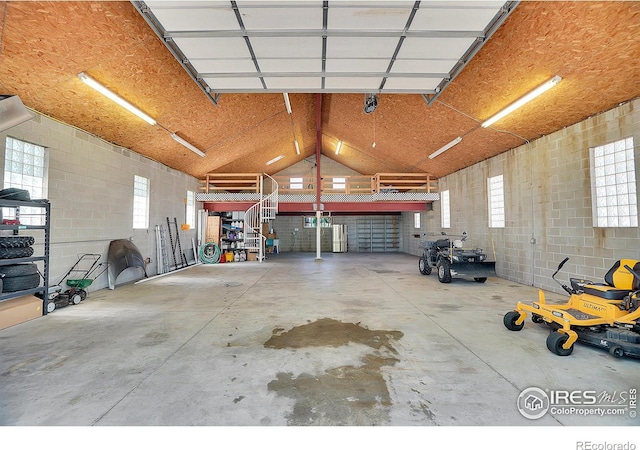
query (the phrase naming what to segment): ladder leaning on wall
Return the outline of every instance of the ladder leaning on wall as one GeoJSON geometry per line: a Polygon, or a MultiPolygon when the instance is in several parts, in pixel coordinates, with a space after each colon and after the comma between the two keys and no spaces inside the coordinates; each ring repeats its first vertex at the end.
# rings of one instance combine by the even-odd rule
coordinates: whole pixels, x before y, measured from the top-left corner
{"type": "Polygon", "coordinates": [[[244,221],[244,248],[249,251],[258,251],[258,261],[262,262],[264,259],[264,245],[267,237],[262,234],[262,224],[274,219],[278,211],[278,184],[272,177],[267,174],[260,175],[260,200],[245,212],[244,221]],[[268,182],[268,189],[265,189],[265,181],[268,182]]]}

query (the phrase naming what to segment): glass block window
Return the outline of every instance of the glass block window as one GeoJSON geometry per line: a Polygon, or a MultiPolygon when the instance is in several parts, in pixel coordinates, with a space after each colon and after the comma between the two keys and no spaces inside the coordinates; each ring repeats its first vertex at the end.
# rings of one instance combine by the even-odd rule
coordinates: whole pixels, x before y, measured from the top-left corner
{"type": "Polygon", "coordinates": [[[421,226],[421,216],[419,212],[415,212],[414,215],[414,227],[415,229],[419,229],[421,226]]]}
{"type": "Polygon", "coordinates": [[[134,190],[133,213],[133,229],[147,229],[149,222],[149,179],[136,175],[134,177],[134,190]]]}
{"type": "Polygon", "coordinates": [[[488,178],[488,195],[489,227],[496,228],[504,228],[505,226],[504,188],[503,175],[499,175],[497,176],[488,178]]]}
{"type": "Polygon", "coordinates": [[[303,189],[303,178],[301,177],[291,177],[290,180],[290,189],[303,189]]]}
{"type": "Polygon", "coordinates": [[[440,197],[441,203],[441,228],[450,228],[450,211],[449,194],[449,190],[447,190],[442,192],[440,197]]]}
{"type": "Polygon", "coordinates": [[[634,150],[633,137],[625,139],[590,149],[590,164],[591,170],[593,227],[638,227],[638,218],[634,150]]]}
{"type": "Polygon", "coordinates": [[[185,223],[189,225],[191,229],[195,229],[196,216],[196,212],[195,205],[196,201],[195,197],[195,192],[191,191],[187,191],[186,203],[185,214],[185,223]]]}
{"type": "MultiPolygon", "coordinates": [[[[45,182],[46,168],[46,148],[41,146],[13,138],[6,137],[4,176],[4,188],[16,188],[28,190],[31,199],[46,199],[47,195],[45,182]]],[[[19,219],[22,224],[31,225],[44,225],[46,219],[42,214],[42,208],[23,207],[19,209],[19,219]]],[[[3,219],[15,219],[16,208],[3,208],[3,219]]]]}

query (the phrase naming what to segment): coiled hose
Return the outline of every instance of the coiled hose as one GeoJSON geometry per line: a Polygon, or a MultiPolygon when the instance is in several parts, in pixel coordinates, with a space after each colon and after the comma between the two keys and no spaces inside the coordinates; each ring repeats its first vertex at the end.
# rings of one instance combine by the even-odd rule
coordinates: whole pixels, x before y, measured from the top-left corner
{"type": "Polygon", "coordinates": [[[213,242],[209,242],[204,245],[200,248],[199,255],[201,261],[206,264],[215,264],[219,263],[221,255],[221,251],[217,244],[213,242]]]}

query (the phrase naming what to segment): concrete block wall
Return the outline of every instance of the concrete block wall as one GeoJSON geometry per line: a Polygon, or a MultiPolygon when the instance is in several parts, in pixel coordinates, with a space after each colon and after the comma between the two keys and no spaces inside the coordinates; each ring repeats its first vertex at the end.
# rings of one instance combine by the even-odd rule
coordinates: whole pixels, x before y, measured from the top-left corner
{"type": "MultiPolygon", "coordinates": [[[[187,190],[197,191],[198,184],[196,179],[151,160],[132,151],[111,144],[83,131],[51,119],[38,113],[35,119],[0,133],[0,161],[4,162],[6,135],[46,147],[48,158],[48,196],[51,206],[50,283],[55,284],[64,276],[82,253],[102,254],[102,261],[106,262],[109,241],[119,239],[130,239],[138,248],[144,258],[150,258],[146,270],[150,276],[157,273],[156,241],[154,228],[157,223],[167,229],[166,217],[177,218],[179,228],[185,220],[184,200],[187,190]],[[150,179],[150,206],[149,228],[145,230],[134,230],[132,225],[133,217],[133,175],[143,176],[150,179]]],[[[143,271],[135,268],[126,270],[118,279],[118,284],[139,278],[143,271]]],[[[180,239],[184,250],[191,248],[191,239],[196,237],[196,230],[180,231],[180,239]]],[[[96,279],[89,290],[104,288],[108,285],[106,273],[96,279]]],[[[34,251],[41,253],[43,239],[37,239],[34,251]]]]}
{"type": "MultiPolygon", "coordinates": [[[[616,260],[623,258],[640,259],[640,228],[593,228],[589,148],[633,136],[635,149],[636,191],[640,190],[640,100],[636,99],[603,113],[440,179],[439,191],[450,190],[450,196],[451,233],[469,232],[469,245],[484,248],[491,258],[495,257],[498,275],[506,279],[559,292],[563,291],[550,277],[560,261],[566,257],[571,258],[560,275],[561,280],[567,280],[570,276],[587,278],[601,282],[604,275],[616,260]],[[487,177],[504,175],[505,212],[506,228],[488,228],[487,177]]],[[[440,202],[434,202],[434,211],[426,213],[426,223],[440,231],[440,202]]],[[[405,251],[418,255],[414,239],[409,239],[410,245],[405,251]]],[[[405,235],[414,231],[405,229],[405,235]]]]}

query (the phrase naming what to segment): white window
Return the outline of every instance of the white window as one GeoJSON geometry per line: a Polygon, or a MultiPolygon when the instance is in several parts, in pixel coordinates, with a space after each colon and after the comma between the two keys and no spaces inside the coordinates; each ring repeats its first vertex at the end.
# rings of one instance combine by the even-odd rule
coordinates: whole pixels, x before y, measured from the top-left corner
{"type": "MultiPolygon", "coordinates": [[[[7,136],[6,141],[4,176],[4,188],[17,188],[27,190],[31,199],[44,199],[48,197],[45,191],[45,147],[40,146],[13,138],[7,136]]],[[[19,219],[22,224],[31,225],[43,225],[45,218],[42,214],[42,208],[23,207],[19,209],[20,215],[19,219]]],[[[16,208],[3,208],[3,219],[15,219],[16,208]]]]}
{"type": "Polygon", "coordinates": [[[135,175],[134,178],[134,191],[133,214],[133,229],[147,229],[149,222],[149,179],[135,175]]]}
{"type": "Polygon", "coordinates": [[[421,226],[421,215],[419,212],[415,212],[417,213],[414,213],[414,228],[419,229],[421,226]]]}
{"type": "Polygon", "coordinates": [[[291,177],[290,180],[290,189],[303,189],[303,178],[301,177],[291,177]]]}
{"type": "Polygon", "coordinates": [[[441,192],[441,228],[450,228],[450,211],[449,194],[449,190],[441,192]]]}
{"type": "Polygon", "coordinates": [[[488,178],[488,196],[489,204],[488,202],[489,216],[489,227],[498,228],[505,228],[505,222],[504,193],[503,175],[488,178]]]}
{"type": "Polygon", "coordinates": [[[333,184],[333,189],[345,189],[346,187],[346,178],[342,177],[334,177],[332,182],[333,184]]]}
{"type": "Polygon", "coordinates": [[[186,214],[185,219],[185,223],[188,224],[191,229],[195,228],[196,211],[195,208],[195,192],[191,191],[187,191],[186,203],[185,214],[186,214]]]}
{"type": "Polygon", "coordinates": [[[638,219],[634,151],[633,137],[590,149],[593,223],[593,227],[638,227],[638,219]]]}

